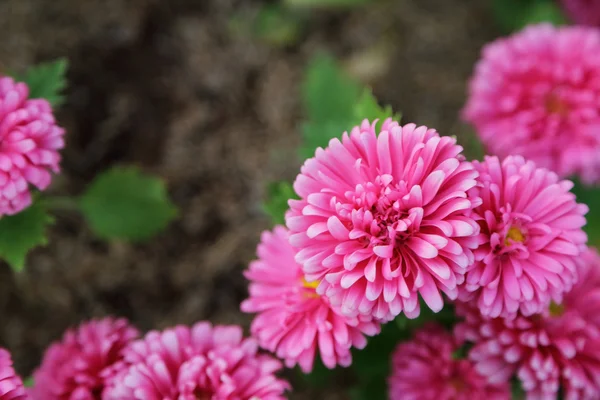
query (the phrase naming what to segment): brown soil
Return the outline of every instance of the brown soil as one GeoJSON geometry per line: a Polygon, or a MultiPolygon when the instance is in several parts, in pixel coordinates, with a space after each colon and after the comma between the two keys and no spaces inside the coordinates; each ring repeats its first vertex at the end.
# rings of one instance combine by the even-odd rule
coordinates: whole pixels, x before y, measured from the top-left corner
{"type": "MultiPolygon", "coordinates": [[[[57,116],[68,132],[62,174],[54,179],[52,193],[78,195],[95,174],[113,164],[135,164],[166,179],[171,196],[180,209],[180,218],[165,232],[144,245],[103,242],[93,237],[79,216],[68,212],[58,213],[48,246],[31,253],[25,273],[14,275],[7,265],[0,265],[0,345],[11,349],[18,369],[26,375],[36,366],[45,347],[69,326],[95,316],[114,314],[128,317],[143,330],[207,319],[219,323],[249,324],[250,317],[239,312],[239,304],[246,294],[246,283],[240,272],[252,258],[260,232],[270,225],[260,206],[267,181],[293,178],[301,162],[296,158],[301,114],[299,86],[305,64],[314,52],[326,49],[345,61],[347,68],[365,83],[372,85],[378,98],[404,113],[404,120],[435,127],[444,134],[461,134],[456,115],[464,100],[465,83],[482,44],[496,36],[490,16],[480,0],[383,0],[368,8],[348,11],[312,11],[298,42],[281,48],[231,29],[232,17],[250,18],[265,2],[258,0],[1,0],[0,5],[0,59],[3,66],[16,71],[36,62],[66,55],[70,60],[68,100],[57,116]]],[[[291,398],[343,399],[346,395],[335,385],[324,393],[300,389],[291,398]]]]}

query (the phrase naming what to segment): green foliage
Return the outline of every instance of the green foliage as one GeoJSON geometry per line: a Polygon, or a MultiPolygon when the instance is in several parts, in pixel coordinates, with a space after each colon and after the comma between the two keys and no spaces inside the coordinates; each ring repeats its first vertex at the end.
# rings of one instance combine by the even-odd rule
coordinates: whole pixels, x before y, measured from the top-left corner
{"type": "Polygon", "coordinates": [[[261,39],[271,44],[278,46],[284,46],[292,44],[296,42],[300,35],[302,30],[302,22],[298,14],[283,6],[278,4],[269,4],[261,8],[254,23],[254,33],[261,39]]]}
{"type": "Polygon", "coordinates": [[[24,82],[28,85],[30,98],[43,98],[49,101],[53,107],[58,107],[63,103],[64,99],[62,92],[67,87],[66,73],[68,66],[68,61],[63,58],[49,62],[41,63],[28,69],[25,74],[15,76],[16,79],[24,82]]]}
{"type": "Polygon", "coordinates": [[[264,211],[271,217],[273,224],[285,224],[285,213],[288,209],[288,200],[298,198],[294,191],[292,183],[283,181],[281,182],[274,182],[270,184],[267,189],[267,199],[263,206],[264,211]]]}
{"type": "Polygon", "coordinates": [[[401,118],[401,114],[393,112],[392,107],[388,105],[381,107],[374,96],[371,89],[368,88],[363,90],[363,93],[353,108],[354,122],[352,125],[358,125],[365,119],[372,121],[377,119],[380,123],[390,117],[399,122],[401,118]]]}
{"type": "Polygon", "coordinates": [[[373,2],[373,0],[284,0],[284,4],[288,6],[295,7],[319,8],[334,7],[350,7],[364,5],[369,4],[373,2]]]}
{"type": "Polygon", "coordinates": [[[512,400],[521,400],[525,399],[525,393],[520,382],[517,378],[514,378],[511,382],[511,384],[512,400]]]}
{"type": "Polygon", "coordinates": [[[587,223],[584,229],[588,235],[589,239],[589,244],[595,246],[600,246],[600,204],[598,200],[600,197],[600,187],[591,187],[581,184],[578,180],[574,180],[575,186],[572,190],[577,197],[577,202],[586,204],[590,208],[589,213],[586,215],[587,223]]]}
{"type": "Polygon", "coordinates": [[[20,271],[24,268],[26,256],[31,249],[38,246],[47,244],[46,231],[47,226],[53,222],[53,218],[48,214],[43,204],[39,201],[35,201],[31,206],[19,213],[11,216],[3,216],[0,220],[0,257],[10,264],[15,271],[20,271]]]}
{"type": "Polygon", "coordinates": [[[126,168],[114,168],[97,176],[79,200],[79,205],[92,230],[100,237],[108,239],[124,239],[134,241],[139,241],[150,238],[164,228],[177,214],[176,209],[169,199],[164,182],[157,178],[143,174],[137,168],[130,167],[126,168]]]}
{"type": "Polygon", "coordinates": [[[34,384],[34,380],[32,376],[29,377],[25,379],[24,378],[23,385],[28,388],[34,387],[33,386],[34,384]]]}
{"type": "Polygon", "coordinates": [[[437,313],[433,312],[425,303],[421,297],[420,300],[420,314],[418,318],[412,319],[407,318],[404,313],[400,314],[394,321],[400,330],[413,330],[419,328],[429,322],[436,322],[450,329],[456,323],[456,318],[453,306],[447,302],[445,303],[444,308],[437,313]]]}
{"type": "Polygon", "coordinates": [[[325,366],[321,360],[320,356],[316,356],[313,369],[309,374],[305,374],[297,367],[297,371],[303,381],[305,381],[309,386],[314,387],[322,388],[328,386],[338,370],[334,369],[329,369],[325,366]]]}
{"type": "Polygon", "coordinates": [[[519,30],[529,24],[544,22],[549,22],[558,25],[565,23],[565,18],[561,10],[556,1],[552,0],[492,0],[492,8],[498,22],[506,32],[510,32],[519,30]]]}

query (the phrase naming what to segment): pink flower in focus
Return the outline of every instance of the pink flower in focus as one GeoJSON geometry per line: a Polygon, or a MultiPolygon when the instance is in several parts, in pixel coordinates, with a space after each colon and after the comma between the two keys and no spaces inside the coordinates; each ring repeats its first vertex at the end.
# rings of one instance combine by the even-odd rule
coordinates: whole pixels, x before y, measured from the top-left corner
{"type": "Polygon", "coordinates": [[[584,215],[589,210],[586,205],[576,203],[574,194],[568,192],[574,185],[569,181],[560,181],[557,175],[545,169],[537,168],[533,162],[528,162],[519,156],[509,156],[501,164],[497,157],[486,157],[484,162],[472,162],[479,175],[479,185],[468,194],[481,199],[483,204],[473,209],[473,217],[477,219],[481,227],[480,246],[475,252],[477,261],[467,274],[461,298],[465,300],[473,298],[482,313],[492,317],[514,317],[518,311],[525,315],[538,313],[548,306],[550,300],[569,290],[577,278],[575,262],[580,253],[585,247],[587,237],[582,228],[586,222],[584,215]]]}
{"type": "Polygon", "coordinates": [[[457,285],[463,282],[464,274],[473,261],[472,251],[477,245],[478,224],[466,215],[473,205],[466,197],[466,191],[475,186],[477,174],[470,164],[462,161],[461,149],[452,137],[440,137],[435,130],[409,124],[402,127],[388,118],[377,135],[374,124],[365,121],[340,140],[332,139],[326,149],[317,149],[315,157],[306,161],[293,187],[302,200],[291,200],[286,222],[291,233],[290,243],[299,250],[295,260],[302,265],[307,281],[318,283],[317,293],[326,295],[334,307],[340,307],[342,314],[353,317],[359,315],[389,321],[403,311],[411,319],[420,314],[418,295],[436,312],[443,308],[442,290],[453,300],[457,295],[457,285]]]}
{"type": "Polygon", "coordinates": [[[457,324],[456,331],[457,337],[476,343],[468,355],[475,364],[477,371],[488,377],[492,382],[503,382],[516,373],[527,393],[529,399],[555,399],[561,386],[566,399],[581,399],[591,400],[600,398],[600,258],[595,250],[588,250],[578,258],[579,280],[570,292],[565,294],[562,304],[554,303],[543,313],[527,317],[520,315],[513,320],[503,318],[489,319],[481,315],[475,307],[458,303],[457,313],[465,317],[465,322],[457,324]]]}
{"type": "Polygon", "coordinates": [[[124,319],[105,318],[84,323],[78,327],[67,331],[60,342],[53,343],[46,351],[40,367],[34,373],[34,386],[31,393],[32,397],[37,400],[91,400],[100,399],[101,392],[104,387],[103,370],[121,359],[123,350],[132,340],[138,336],[138,331],[134,328],[124,319]]]}
{"type": "Polygon", "coordinates": [[[207,322],[200,322],[191,327],[180,326],[160,332],[154,331],[150,332],[142,339],[134,342],[124,351],[124,360],[113,367],[107,385],[101,397],[105,400],[213,400],[279,400],[285,399],[283,392],[289,388],[288,383],[278,378],[273,374],[282,368],[281,363],[270,356],[257,353],[258,345],[253,338],[244,339],[242,329],[237,326],[213,326],[207,322]]]}
{"type": "Polygon", "coordinates": [[[348,367],[352,361],[350,347],[362,349],[366,344],[365,334],[370,336],[379,333],[379,325],[370,321],[360,321],[356,318],[345,317],[331,307],[327,298],[316,295],[314,283],[309,283],[304,280],[301,266],[296,263],[294,259],[296,252],[288,242],[288,232],[284,227],[278,226],[271,232],[263,232],[261,243],[258,247],[258,260],[252,262],[244,275],[250,280],[250,297],[241,304],[242,311],[258,313],[252,324],[251,331],[262,347],[276,354],[280,358],[285,359],[288,368],[298,364],[306,374],[312,370],[315,354],[318,349],[324,364],[329,368],[334,368],[337,364],[348,367]]]}
{"type": "Polygon", "coordinates": [[[509,155],[521,155],[533,161],[538,165],[553,170],[562,178],[577,174],[587,183],[597,182],[600,177],[600,104],[597,100],[600,95],[600,31],[594,28],[578,27],[554,27],[548,24],[529,26],[513,36],[495,41],[484,48],[482,58],[477,64],[469,88],[469,98],[463,113],[464,119],[473,124],[489,153],[503,158],[509,155]]]}
{"type": "Polygon", "coordinates": [[[454,358],[454,354],[460,347],[452,336],[437,325],[428,325],[415,333],[413,340],[400,343],[392,355],[392,371],[388,381],[390,400],[506,400],[510,399],[508,380],[496,383],[489,383],[486,378],[478,373],[471,362],[467,360],[454,358]]]}
{"type": "Polygon", "coordinates": [[[10,353],[4,349],[0,347],[0,400],[24,400],[29,398],[26,392],[21,378],[16,373],[13,368],[10,353]]]}
{"type": "Polygon", "coordinates": [[[28,87],[23,83],[15,83],[10,77],[0,77],[0,216],[15,214],[32,204],[29,183],[41,190],[46,189],[52,180],[49,170],[58,173],[60,157],[57,150],[64,148],[64,130],[56,125],[50,104],[45,99],[28,99],[28,87]]]}
{"type": "Polygon", "coordinates": [[[600,26],[600,3],[596,0],[561,0],[562,6],[571,19],[578,24],[593,26],[600,26]]]}

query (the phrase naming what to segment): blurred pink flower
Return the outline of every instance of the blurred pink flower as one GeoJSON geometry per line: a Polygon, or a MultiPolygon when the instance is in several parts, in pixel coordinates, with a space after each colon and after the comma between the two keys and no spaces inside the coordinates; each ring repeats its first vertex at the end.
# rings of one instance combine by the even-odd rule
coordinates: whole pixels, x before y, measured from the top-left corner
{"type": "Polygon", "coordinates": [[[306,161],[293,187],[302,200],[291,200],[286,222],[291,234],[290,243],[298,249],[296,261],[302,265],[307,281],[317,285],[317,293],[326,295],[333,306],[338,307],[344,315],[373,317],[383,321],[391,320],[403,311],[411,319],[420,314],[418,295],[436,312],[442,309],[444,302],[440,290],[453,300],[457,295],[457,285],[463,282],[466,270],[473,261],[472,249],[476,247],[479,227],[467,214],[473,205],[465,193],[476,184],[476,173],[460,154],[462,149],[452,137],[440,137],[435,130],[409,124],[402,127],[390,119],[384,122],[379,135],[367,119],[340,140],[332,139],[326,149],[317,149],[315,157],[306,161]]]}
{"type": "Polygon", "coordinates": [[[10,77],[0,77],[0,216],[15,214],[32,204],[29,183],[41,190],[47,189],[51,181],[50,170],[57,173],[59,169],[60,156],[58,152],[64,145],[64,130],[56,125],[50,104],[45,99],[28,99],[28,87],[23,83],[15,83],[10,77]]]}
{"type": "Polygon", "coordinates": [[[562,6],[571,19],[577,24],[593,26],[600,26],[600,2],[597,0],[561,0],[562,6]]]}
{"type": "Polygon", "coordinates": [[[29,398],[23,385],[21,377],[17,375],[13,368],[10,353],[4,349],[0,347],[0,400],[24,400],[29,398]]]}
{"type": "Polygon", "coordinates": [[[566,399],[581,399],[591,400],[600,398],[600,258],[595,250],[588,250],[578,258],[579,280],[570,292],[564,295],[564,301],[553,303],[543,313],[527,317],[520,315],[513,320],[503,318],[489,319],[481,315],[474,306],[458,303],[456,312],[466,320],[456,326],[456,334],[459,339],[476,343],[469,354],[479,372],[488,377],[493,382],[503,382],[516,373],[528,395],[528,399],[555,399],[561,386],[566,399]]]}
{"type": "Polygon", "coordinates": [[[92,320],[66,332],[60,342],[53,343],[46,351],[39,369],[34,372],[34,386],[31,392],[32,397],[37,400],[93,400],[98,399],[104,386],[102,371],[121,359],[123,350],[132,340],[138,336],[138,331],[134,328],[124,319],[105,318],[97,320],[92,320]]]}
{"type": "Polygon", "coordinates": [[[333,369],[336,365],[349,366],[352,360],[350,348],[355,347],[361,349],[367,344],[363,333],[370,336],[379,333],[379,325],[371,321],[361,321],[356,318],[345,317],[331,307],[327,298],[317,295],[315,291],[315,284],[307,283],[304,279],[301,267],[294,260],[296,252],[288,242],[288,230],[278,225],[272,232],[263,232],[257,252],[259,259],[252,262],[244,275],[251,281],[249,291],[251,296],[240,305],[244,312],[258,313],[252,324],[251,331],[261,346],[285,360],[288,368],[298,364],[305,373],[312,371],[315,354],[318,349],[325,366],[333,369]]]}
{"type": "Polygon", "coordinates": [[[587,183],[598,182],[600,178],[600,104],[597,100],[600,95],[600,31],[594,28],[580,27],[554,27],[548,23],[528,27],[512,36],[494,41],[484,48],[482,58],[477,64],[469,88],[469,97],[463,113],[464,119],[473,124],[490,154],[503,158],[509,155],[521,155],[565,177],[577,174],[587,183]]]}
{"type": "Polygon", "coordinates": [[[475,253],[476,263],[466,276],[466,282],[462,287],[461,300],[474,298],[482,314],[494,317],[514,317],[519,310],[524,316],[538,313],[548,306],[552,297],[556,297],[569,290],[577,278],[575,262],[581,251],[585,249],[587,237],[582,228],[586,222],[584,215],[589,210],[586,205],[576,203],[574,194],[569,192],[573,185],[571,181],[561,181],[555,173],[536,167],[534,163],[519,156],[508,156],[501,164],[497,157],[486,157],[484,162],[473,162],[473,166],[479,173],[479,185],[468,194],[481,199],[483,203],[473,210],[473,217],[477,219],[481,228],[480,245],[475,253]]]}
{"type": "Polygon", "coordinates": [[[489,383],[486,378],[476,371],[471,361],[462,359],[455,359],[454,354],[460,347],[451,335],[442,328],[436,325],[428,325],[415,333],[414,338],[410,341],[400,343],[392,355],[392,371],[388,381],[390,400],[506,400],[510,399],[508,380],[496,383],[489,383]]]}
{"type": "Polygon", "coordinates": [[[253,338],[244,339],[242,329],[237,326],[213,326],[207,322],[200,322],[191,327],[180,326],[160,332],[154,331],[150,332],[142,339],[134,342],[124,351],[124,360],[113,367],[102,398],[108,400],[249,400],[253,399],[270,400],[285,399],[283,392],[289,388],[288,383],[278,378],[273,374],[282,368],[281,363],[270,356],[257,353],[258,346],[253,338]]]}

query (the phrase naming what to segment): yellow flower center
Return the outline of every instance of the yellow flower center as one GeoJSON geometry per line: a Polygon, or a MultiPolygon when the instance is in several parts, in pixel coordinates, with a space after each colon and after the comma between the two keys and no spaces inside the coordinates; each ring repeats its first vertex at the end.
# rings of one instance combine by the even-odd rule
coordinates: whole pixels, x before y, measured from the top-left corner
{"type": "Polygon", "coordinates": [[[302,278],[302,283],[305,288],[310,289],[316,290],[319,284],[319,281],[308,282],[305,278],[302,278]]]}
{"type": "Polygon", "coordinates": [[[525,241],[525,237],[524,235],[520,229],[514,226],[511,226],[508,231],[505,240],[505,245],[508,246],[512,243],[509,240],[509,239],[513,241],[513,242],[517,242],[521,243],[525,241]]]}
{"type": "Polygon", "coordinates": [[[558,304],[552,301],[550,304],[549,309],[550,315],[553,317],[559,317],[563,315],[565,311],[565,306],[562,304],[558,304]]]}
{"type": "Polygon", "coordinates": [[[303,292],[303,296],[306,298],[319,298],[320,296],[316,293],[316,289],[319,285],[319,281],[308,282],[305,278],[301,279],[302,284],[305,289],[309,289],[303,292]]]}

